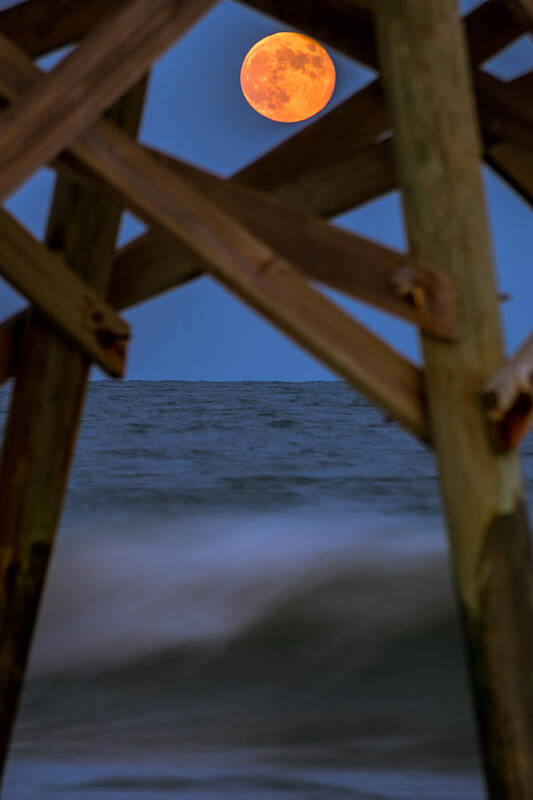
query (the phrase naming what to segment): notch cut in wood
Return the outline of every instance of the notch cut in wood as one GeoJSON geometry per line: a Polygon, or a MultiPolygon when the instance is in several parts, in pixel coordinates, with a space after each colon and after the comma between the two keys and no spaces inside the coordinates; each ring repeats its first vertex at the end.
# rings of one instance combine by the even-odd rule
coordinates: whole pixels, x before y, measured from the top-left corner
{"type": "MultiPolygon", "coordinates": [[[[105,301],[67,267],[63,261],[46,247],[38,242],[13,218],[4,211],[0,211],[0,271],[12,285],[32,302],[53,325],[72,340],[110,376],[119,377],[123,376],[126,344],[130,336],[130,328],[105,301]]],[[[6,325],[4,332],[8,345],[20,341],[16,332],[9,333],[6,325]]],[[[4,355],[6,370],[10,359],[4,355]]]]}
{"type": "Polygon", "coordinates": [[[528,432],[533,422],[533,334],[524,342],[515,355],[510,358],[486,381],[481,392],[482,401],[492,441],[496,450],[500,452],[506,452],[516,448],[528,432]]]}

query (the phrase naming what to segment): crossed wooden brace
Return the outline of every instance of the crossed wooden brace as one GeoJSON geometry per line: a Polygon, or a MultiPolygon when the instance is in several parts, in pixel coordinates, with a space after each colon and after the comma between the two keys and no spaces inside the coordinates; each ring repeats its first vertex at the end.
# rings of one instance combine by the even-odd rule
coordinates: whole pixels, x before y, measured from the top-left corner
{"type": "MultiPolygon", "coordinates": [[[[6,166],[0,176],[0,191],[4,197],[41,165],[49,162],[84,182],[112,193],[154,228],[117,254],[109,305],[67,268],[60,256],[39,243],[3,211],[0,217],[0,271],[38,308],[110,374],[121,375],[128,328],[112,308],[122,308],[207,271],[339,373],[386,412],[424,440],[430,439],[420,370],[348,316],[307,282],[306,277],[339,289],[419,325],[428,334],[451,339],[458,333],[456,289],[447,275],[393,251],[336,228],[306,213],[307,209],[330,215],[340,209],[302,188],[302,183],[338,188],[330,174],[336,170],[344,187],[357,181],[342,181],[348,164],[360,162],[367,150],[390,149],[387,118],[379,84],[375,82],[330,114],[245,171],[233,181],[224,181],[162,154],[144,149],[107,120],[93,121],[146,71],[151,63],[212,4],[207,0],[179,3],[168,0],[134,0],[106,20],[54,71],[44,77],[14,43],[3,38],[0,59],[0,93],[14,105],[5,113],[0,131],[0,157],[6,166]],[[269,169],[269,162],[287,166],[287,153],[310,153],[325,135],[336,161],[312,163],[311,171],[297,158],[276,191],[286,204],[241,184],[275,190],[276,170],[269,169]],[[305,196],[310,197],[305,211],[294,207],[305,196]],[[357,136],[346,136],[357,123],[357,136]]],[[[517,104],[524,92],[524,85],[513,85],[513,93],[479,72],[478,96],[484,97],[487,138],[495,148],[513,144],[527,149],[530,126],[526,104],[517,104]],[[493,121],[502,119],[508,126],[504,131],[493,121]]],[[[0,327],[0,379],[13,373],[25,316],[19,316],[0,327]]]]}

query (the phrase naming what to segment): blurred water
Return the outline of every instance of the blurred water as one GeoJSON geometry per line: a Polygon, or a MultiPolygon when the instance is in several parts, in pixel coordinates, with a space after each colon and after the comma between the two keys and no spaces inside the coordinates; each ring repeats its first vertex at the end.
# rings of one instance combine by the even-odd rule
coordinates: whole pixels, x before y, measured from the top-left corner
{"type": "MultiPolygon", "coordinates": [[[[4,800],[43,798],[169,798],[292,798],[411,798],[480,800],[482,790],[460,639],[451,592],[433,460],[428,452],[340,383],[99,383],[91,385],[59,540],[53,560],[3,794],[4,800]]],[[[533,475],[531,443],[525,446],[526,474],[533,475]]],[[[0,392],[0,413],[5,415],[9,392],[0,392]]]]}

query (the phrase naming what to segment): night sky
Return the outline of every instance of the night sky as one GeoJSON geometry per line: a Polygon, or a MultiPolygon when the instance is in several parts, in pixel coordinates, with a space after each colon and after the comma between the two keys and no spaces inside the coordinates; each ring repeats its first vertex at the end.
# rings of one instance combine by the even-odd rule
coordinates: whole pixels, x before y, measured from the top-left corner
{"type": "MultiPolygon", "coordinates": [[[[272,122],[254,112],[244,100],[238,81],[243,57],[258,39],[289,27],[231,0],[221,1],[157,63],[153,71],[140,139],[226,177],[310,123],[286,124],[272,122]]],[[[210,279],[206,277],[142,305],[124,314],[134,327],[126,377],[133,379],[218,380],[318,380],[332,378],[331,374],[210,279]]],[[[514,350],[533,328],[531,309],[533,254],[532,220],[530,207],[486,167],[484,172],[500,289],[513,297],[503,308],[509,349],[514,350]]],[[[336,219],[334,223],[398,249],[406,248],[398,193],[393,193],[336,219]]],[[[44,169],[8,200],[7,208],[38,236],[42,236],[53,183],[53,173],[44,169]]],[[[409,356],[418,360],[417,337],[413,328],[377,311],[330,293],[336,300],[409,356]]],[[[525,36],[486,65],[498,77],[509,79],[533,68],[533,45],[525,36]]],[[[373,79],[373,73],[328,48],[337,69],[337,87],[330,108],[373,79]]],[[[2,318],[25,305],[5,284],[0,284],[0,310],[2,318]]],[[[125,243],[144,228],[128,214],[123,225],[120,242],[125,243]]],[[[461,3],[464,11],[480,2],[461,3]]],[[[50,69],[51,58],[41,64],[50,69]]],[[[0,1],[0,8],[13,4],[0,1]]]]}

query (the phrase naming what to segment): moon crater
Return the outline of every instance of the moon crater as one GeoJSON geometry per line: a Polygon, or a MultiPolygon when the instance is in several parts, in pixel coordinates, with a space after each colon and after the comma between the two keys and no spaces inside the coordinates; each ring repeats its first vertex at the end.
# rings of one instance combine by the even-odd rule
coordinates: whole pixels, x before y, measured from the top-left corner
{"type": "Polygon", "coordinates": [[[281,32],[267,37],[254,45],[245,58],[241,71],[241,85],[244,96],[251,106],[262,115],[279,122],[297,122],[309,118],[324,108],[331,98],[335,85],[335,68],[327,51],[315,41],[302,34],[281,32]]]}

